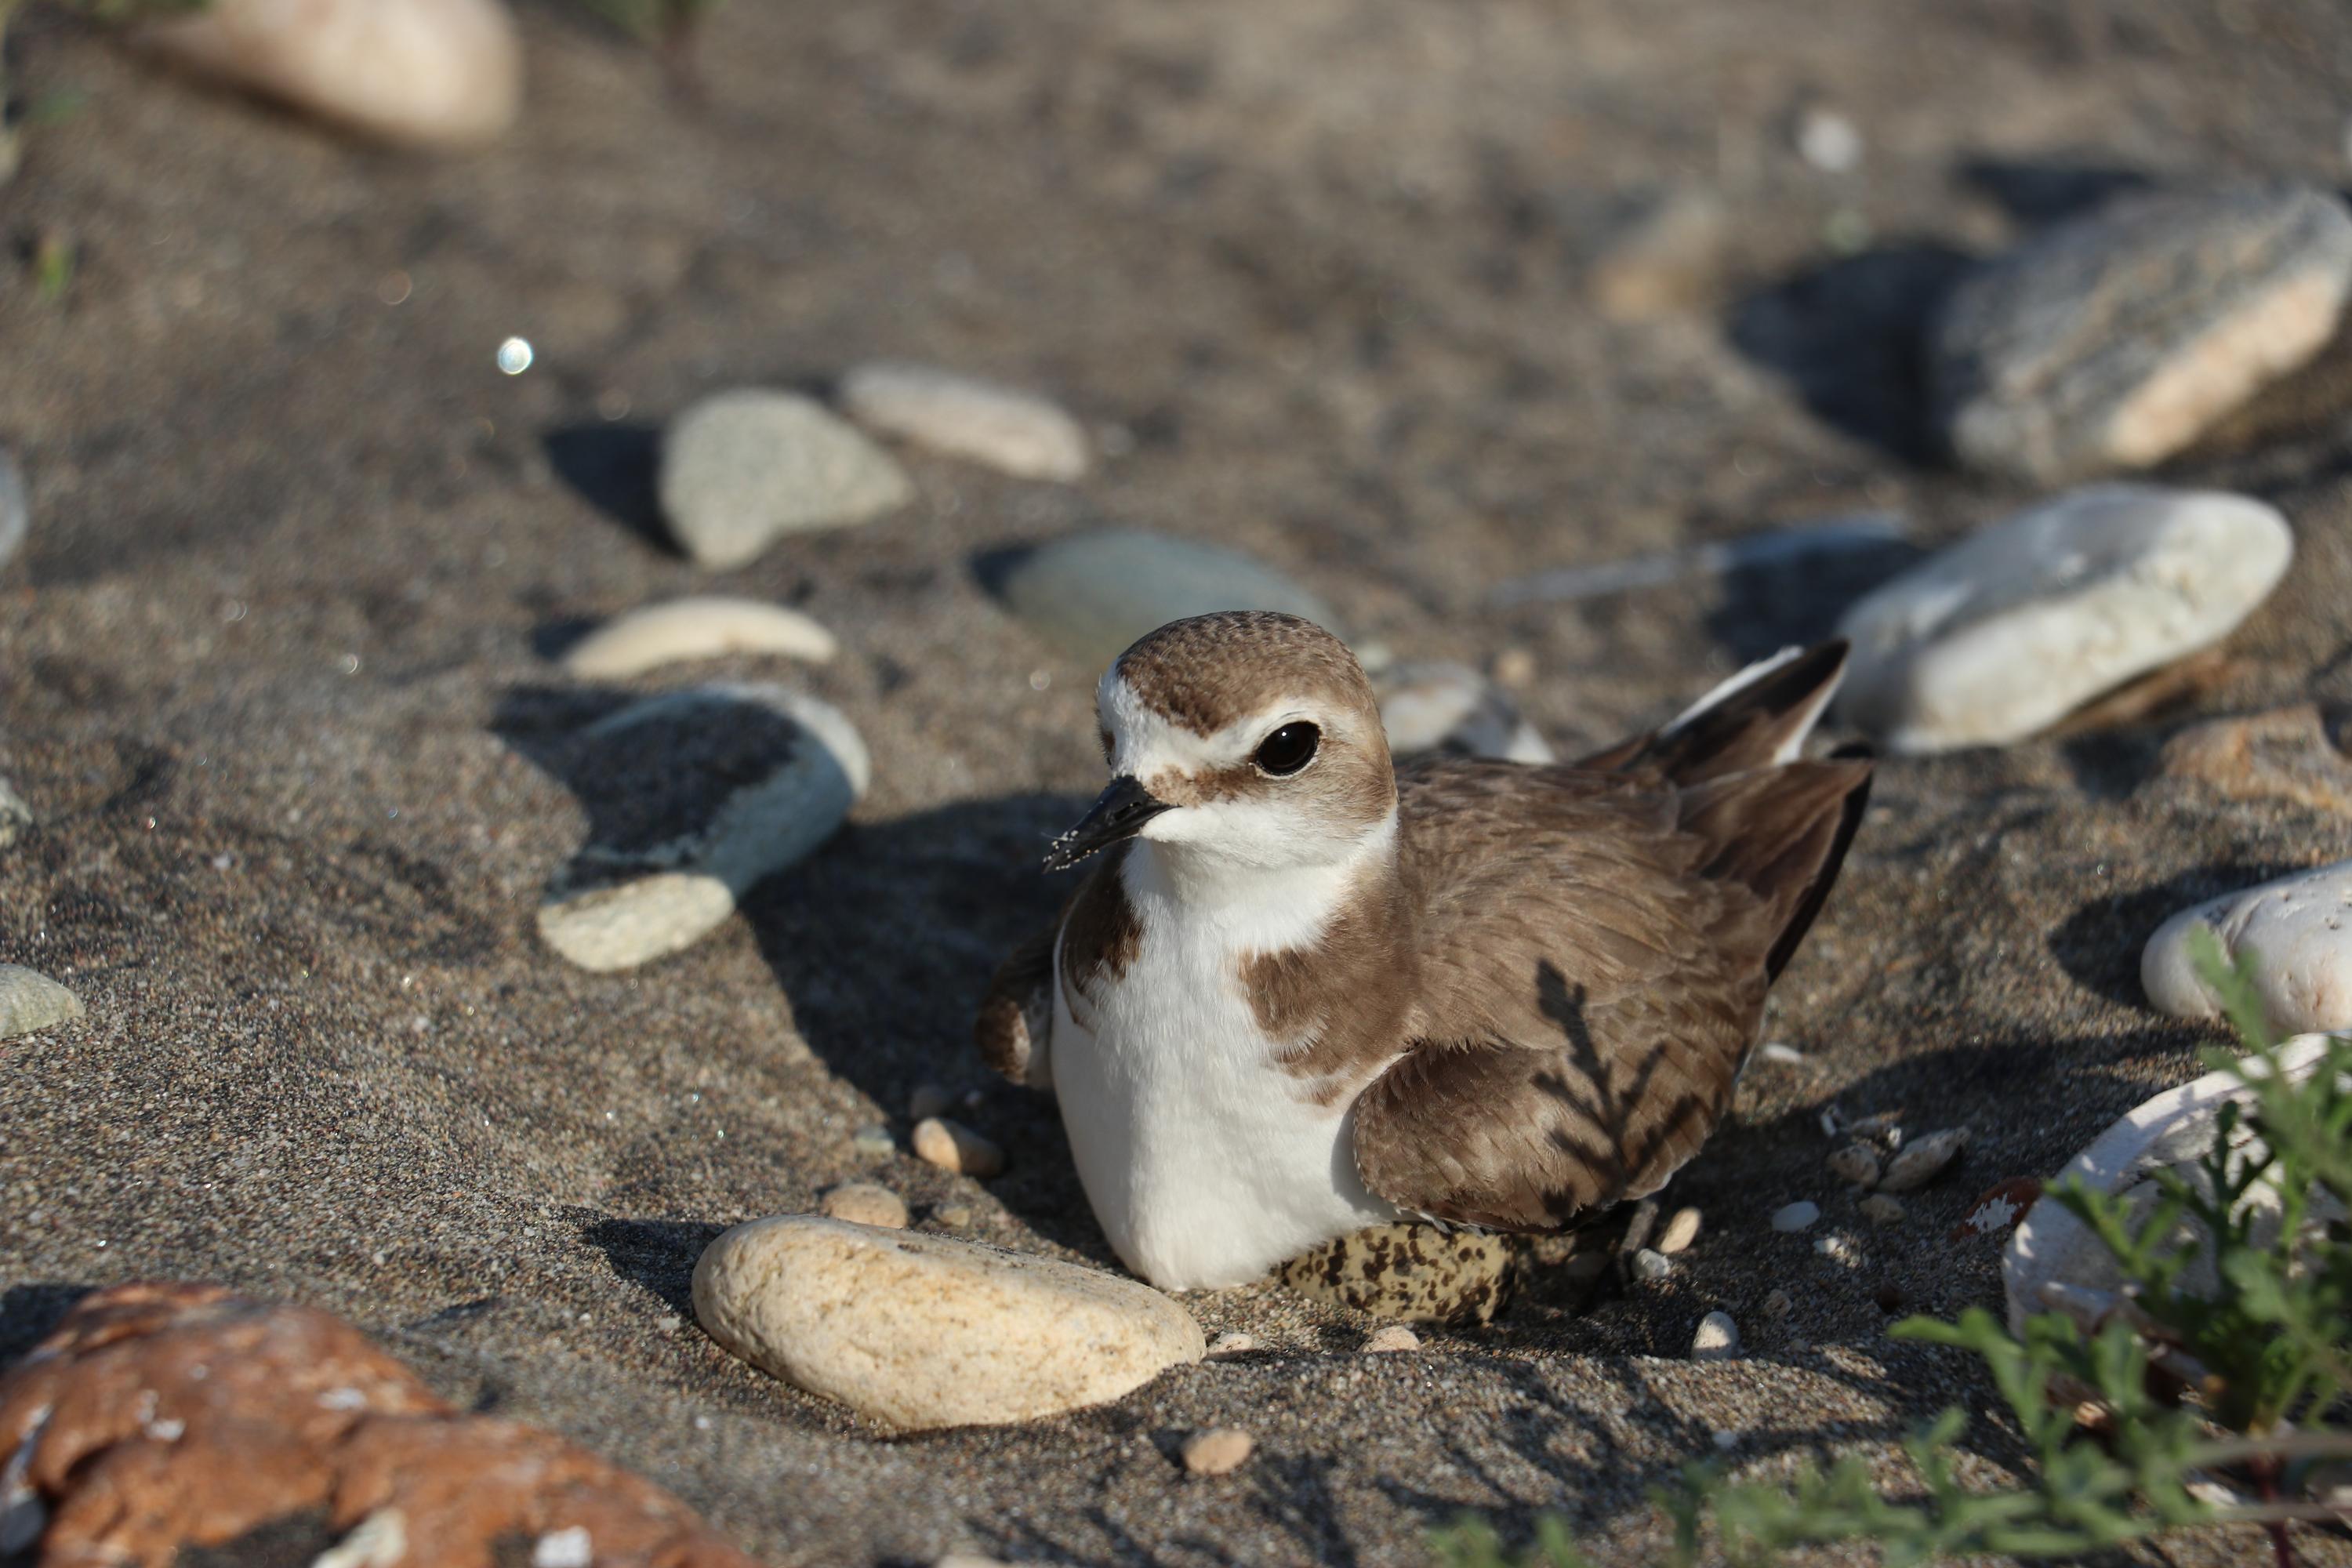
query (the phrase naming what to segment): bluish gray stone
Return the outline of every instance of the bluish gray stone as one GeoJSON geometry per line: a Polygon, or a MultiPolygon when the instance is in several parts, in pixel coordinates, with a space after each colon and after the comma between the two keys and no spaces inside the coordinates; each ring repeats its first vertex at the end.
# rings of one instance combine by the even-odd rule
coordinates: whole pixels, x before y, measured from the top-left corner
{"type": "Polygon", "coordinates": [[[997,578],[1000,593],[1012,612],[1044,637],[1088,668],[1101,668],[1143,635],[1176,619],[1222,610],[1248,609],[1288,612],[1339,632],[1332,610],[1316,595],[1245,555],[1221,547],[1143,531],[1107,530],[1070,535],[1047,542],[1008,564],[997,578]]]}

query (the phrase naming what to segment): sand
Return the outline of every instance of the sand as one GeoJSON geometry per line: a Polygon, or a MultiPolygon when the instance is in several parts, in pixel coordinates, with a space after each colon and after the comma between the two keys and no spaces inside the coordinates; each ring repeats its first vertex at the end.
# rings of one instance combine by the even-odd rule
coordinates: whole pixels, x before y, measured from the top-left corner
{"type": "MultiPolygon", "coordinates": [[[[2352,850],[2345,817],[2152,781],[2158,748],[2189,717],[2351,699],[2352,448],[2336,416],[2352,363],[2341,346],[2168,474],[2272,500],[2298,528],[2300,564],[2184,703],[2122,726],[1885,769],[1843,885],[1777,994],[1771,1030],[1807,1059],[1751,1069],[1735,1117],[1666,1196],[1706,1216],[1671,1279],[1568,1312],[1540,1298],[1405,1355],[1358,1354],[1371,1324],[1265,1288],[1187,1300],[1206,1330],[1250,1332],[1264,1350],[1179,1371],[1118,1405],[1028,1427],[900,1438],[736,1363],[693,1325],[685,1281],[709,1237],[862,1176],[1007,1246],[1108,1264],[1046,1103],[983,1078],[966,1033],[987,970],[1056,900],[1035,858],[1097,784],[1087,669],[1066,660],[987,596],[974,558],[1093,521],[1160,528],[1254,552],[1328,598],[1352,626],[1417,658],[1532,658],[1528,711],[1564,751],[1661,720],[1753,654],[1814,634],[1906,555],[1490,614],[1479,598],[1503,578],[1842,513],[1895,510],[1929,544],[2032,499],[1930,461],[1906,336],[1942,281],[2122,170],[2337,180],[2352,15],[2333,5],[2095,6],[1337,1],[796,6],[740,3],[712,25],[700,103],[673,98],[653,62],[549,5],[526,11],[531,101],[520,132],[481,157],[435,163],[376,153],[146,71],[59,17],[19,27],[25,89],[84,93],[79,110],[31,130],[8,228],[70,237],[80,259],[61,303],[0,283],[0,428],[27,471],[34,532],[0,580],[0,767],[41,822],[0,858],[0,958],[61,978],[89,1005],[85,1023],[0,1046],[0,1356],[21,1350],[82,1289],[142,1275],[214,1279],[346,1313],[460,1403],[545,1424],[673,1489],[775,1563],[923,1563],[956,1548],[1050,1562],[1419,1563],[1431,1529],[1478,1509],[1516,1540],[1559,1509],[1606,1564],[1650,1563],[1664,1536],[1644,1492],[1732,1430],[1742,1464],[1857,1450],[1901,1479],[1889,1439],[1943,1403],[1993,1397],[1961,1359],[1888,1341],[1880,1296],[1941,1315],[1999,1300],[1993,1245],[1946,1239],[1982,1187],[2053,1170],[2124,1109],[2193,1074],[2202,1032],[2155,1016],[2137,990],[2138,944],[2176,907],[2352,850]],[[646,602],[706,590],[793,604],[843,639],[824,668],[744,658],[696,672],[804,684],[851,715],[877,764],[850,826],[691,952],[635,973],[587,975],[538,944],[531,910],[588,826],[551,738],[668,678],[583,688],[553,658],[584,624],[646,602]],[[1079,487],[1027,484],[908,448],[916,506],[707,574],[663,543],[650,509],[650,433],[698,395],[738,383],[814,387],[877,355],[931,362],[1051,395],[1112,441],[1079,487]],[[1722,305],[1654,323],[1603,323],[1579,282],[1622,206],[1676,182],[1718,189],[1733,215],[1722,305]],[[1822,1109],[1972,1129],[1965,1163],[1879,1231],[1826,1173],[1822,1109]],[[1008,1149],[1012,1170],[984,1186],[851,1143],[930,1079],[982,1091],[959,1116],[1008,1149]],[[1790,151],[1790,116],[1821,98],[1864,130],[1861,169],[1828,177],[1790,151]],[[1185,1434],[1243,1426],[1256,1451],[1230,1477],[1186,1477],[1185,1434]],[[1766,1222],[1801,1197],[1861,1248],[1845,1268],[1766,1222]],[[1739,1359],[1685,1360],[1702,1315],[1738,1320],[1739,1359]],[[493,363],[510,334],[537,350],[520,377],[493,363]]],[[[2183,1543],[2167,1562],[2249,1562],[2242,1536],[2183,1543]]],[[[2011,1450],[1979,1421],[1970,1471],[1994,1479],[2011,1450]]]]}

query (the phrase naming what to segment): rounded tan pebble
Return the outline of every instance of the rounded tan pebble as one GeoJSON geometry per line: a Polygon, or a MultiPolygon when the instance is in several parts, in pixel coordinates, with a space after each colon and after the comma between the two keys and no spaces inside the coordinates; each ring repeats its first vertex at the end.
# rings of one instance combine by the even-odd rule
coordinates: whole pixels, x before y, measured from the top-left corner
{"type": "Polygon", "coordinates": [[[842,1184],[826,1194],[820,1205],[820,1212],[826,1216],[852,1223],[901,1230],[908,1224],[908,1208],[898,1195],[878,1184],[857,1182],[842,1184]]]}
{"type": "Polygon", "coordinates": [[[1498,684],[1511,688],[1523,688],[1532,684],[1538,673],[1535,656],[1526,647],[1513,647],[1506,649],[1496,656],[1492,669],[1493,677],[1498,684]]]}
{"type": "Polygon", "coordinates": [[[1182,1444],[1182,1458],[1187,1470],[1198,1476],[1219,1476],[1230,1473],[1246,1461],[1254,1448],[1254,1439],[1247,1432],[1235,1428],[1219,1426],[1196,1433],[1182,1444]]]}
{"type": "Polygon", "coordinates": [[[917,1086],[910,1095],[908,1113],[910,1121],[919,1121],[940,1116],[951,1108],[954,1102],[951,1093],[940,1085],[928,1082],[917,1086]]]}
{"type": "Polygon", "coordinates": [[[1738,1342],[1737,1325],[1727,1313],[1712,1310],[1701,1320],[1695,1335],[1691,1354],[1693,1360],[1706,1361],[1728,1359],[1738,1352],[1738,1342]]]}
{"type": "Polygon", "coordinates": [[[1228,1331],[1219,1334],[1209,1343],[1207,1353],[1211,1358],[1240,1354],[1260,1349],[1260,1343],[1253,1335],[1237,1331],[1228,1331]]]}
{"type": "Polygon", "coordinates": [[[1872,1194],[1863,1199],[1859,1206],[1864,1216],[1876,1226],[1890,1226],[1900,1223],[1905,1217],[1906,1208],[1899,1200],[1886,1194],[1880,1193],[1872,1194]]]}
{"type": "Polygon", "coordinates": [[[1874,1152],[1862,1143],[1853,1143],[1840,1149],[1830,1156],[1828,1163],[1832,1173],[1848,1184],[1864,1188],[1874,1186],[1881,1178],[1881,1164],[1874,1152]]]}
{"type": "Polygon", "coordinates": [[[773,654],[813,662],[829,662],[839,647],[832,634],[804,614],[745,597],[693,596],[640,607],[614,616],[572,647],[562,658],[567,673],[586,679],[627,679],[669,663],[719,658],[730,654],[773,654]]]}
{"type": "Polygon", "coordinates": [[[957,1122],[940,1116],[925,1118],[913,1128],[911,1145],[918,1157],[942,1169],[977,1178],[986,1178],[1001,1173],[1006,1164],[1003,1153],[997,1145],[957,1122]]]}
{"type": "Polygon", "coordinates": [[[813,1215],[789,1215],[741,1225],[715,1240],[696,1266],[691,1290],[698,1319],[720,1346],[791,1384],[901,1426],[917,1429],[1025,1421],[1118,1398],[1174,1365],[1199,1361],[1204,1349],[1200,1330],[1181,1306],[1147,1286],[1104,1271],[934,1234],[872,1228],[813,1215]]]}
{"type": "Polygon", "coordinates": [[[1392,1324],[1378,1330],[1365,1342],[1363,1349],[1366,1353],[1384,1353],[1413,1351],[1420,1348],[1422,1342],[1413,1331],[1401,1324],[1392,1324]]]}
{"type": "Polygon", "coordinates": [[[1656,1245],[1656,1251],[1671,1256],[1685,1250],[1691,1246],[1699,1233],[1702,1216],[1698,1208],[1686,1206],[1678,1210],[1669,1220],[1656,1245]]]}

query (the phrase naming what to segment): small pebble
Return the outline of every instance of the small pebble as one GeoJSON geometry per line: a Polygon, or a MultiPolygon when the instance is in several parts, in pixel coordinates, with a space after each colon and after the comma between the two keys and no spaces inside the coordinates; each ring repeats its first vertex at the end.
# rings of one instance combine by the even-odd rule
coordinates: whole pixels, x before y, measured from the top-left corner
{"type": "Polygon", "coordinates": [[[1785,1233],[1801,1232],[1811,1226],[1819,1219],[1820,1210],[1816,1204],[1808,1200],[1800,1200],[1781,1207],[1771,1215],[1770,1226],[1776,1231],[1785,1233]]]}
{"type": "Polygon", "coordinates": [[[2183,1018],[2215,1018],[2221,1015],[2220,1000],[2198,973],[2192,956],[2193,934],[2201,928],[2218,934],[2223,952],[2234,961],[2251,955],[2255,961],[2254,990],[2273,1029],[2283,1033],[2321,1032],[2352,1027],[2352,931],[2344,916],[2352,906],[2352,861],[2343,861],[2220,896],[2171,917],[2150,938],[2142,954],[2141,980],[2149,1000],[2162,1012],[2183,1018]]]}
{"type": "Polygon", "coordinates": [[[1712,1433],[1712,1442],[1718,1450],[1727,1452],[1737,1447],[1743,1437],[1743,1433],[1729,1429],[1717,1429],[1712,1433]]]}
{"type": "Polygon", "coordinates": [[[1901,1223],[1906,1214],[1905,1206],[1899,1200],[1885,1193],[1874,1193],[1862,1200],[1859,1205],[1860,1213],[1874,1225],[1880,1226],[1891,1226],[1901,1223]]]}
{"type": "Polygon", "coordinates": [[[1257,1350],[1261,1344],[1253,1335],[1238,1331],[1226,1331],[1217,1335],[1208,1345],[1207,1352],[1210,1357],[1238,1355],[1257,1350]]]}
{"type": "Polygon", "coordinates": [[[1646,1283],[1654,1283],[1664,1280],[1672,1274],[1674,1268],[1672,1261],[1661,1252],[1648,1248],[1642,1248],[1633,1255],[1631,1268],[1634,1279],[1646,1283]]]}
{"type": "Polygon", "coordinates": [[[877,1184],[855,1182],[834,1188],[822,1200],[819,1212],[829,1217],[858,1224],[890,1228],[905,1228],[909,1215],[905,1203],[896,1193],[877,1184]]]}
{"type": "Polygon", "coordinates": [[[916,1087],[909,1098],[908,1114],[910,1121],[919,1121],[941,1115],[953,1107],[954,1101],[950,1092],[938,1084],[927,1082],[916,1087]]]}
{"type": "Polygon", "coordinates": [[[1881,1184],[1885,1192],[1900,1194],[1913,1191],[1938,1178],[1964,1151],[1969,1136],[1967,1129],[1947,1129],[1911,1140],[1887,1164],[1881,1184]]]}
{"type": "Polygon", "coordinates": [[[1883,1149],[1890,1151],[1899,1148],[1903,1140],[1901,1122],[1904,1111],[1898,1110],[1875,1113],[1856,1121],[1847,1130],[1850,1136],[1865,1142],[1877,1143],[1883,1149]]]}
{"type": "Polygon", "coordinates": [[[1246,1461],[1254,1447],[1254,1439],[1247,1432],[1233,1427],[1216,1427],[1192,1434],[1182,1445],[1182,1458],[1185,1468],[1192,1474],[1207,1477],[1227,1475],[1246,1461]]]}
{"type": "Polygon", "coordinates": [[[661,508],[677,540],[699,564],[719,569],[746,564],[782,535],[858,523],[901,508],[914,499],[914,487],[894,461],[859,432],[806,396],[778,391],[742,388],[704,398],[674,421],[665,437],[658,482],[661,508]]]}
{"type": "Polygon", "coordinates": [[[76,995],[61,984],[30,969],[0,963],[0,1039],[8,1039],[42,1030],[84,1016],[84,1006],[76,995]]]}
{"type": "Polygon", "coordinates": [[[1533,685],[1538,674],[1538,664],[1534,654],[1525,647],[1514,647],[1505,649],[1495,658],[1492,667],[1492,678],[1501,686],[1515,689],[1521,689],[1533,685]]]}
{"type": "Polygon", "coordinates": [[[911,1143],[915,1155],[928,1163],[954,1173],[982,1179],[1000,1174],[1006,1165],[1003,1151],[994,1143],[952,1120],[934,1116],[917,1123],[913,1130],[911,1143]]]}
{"type": "Polygon", "coordinates": [[[852,1147],[858,1154],[870,1158],[885,1157],[897,1152],[897,1142],[886,1125],[875,1124],[860,1128],[852,1134],[852,1147]]]}
{"type": "Polygon", "coordinates": [[[1764,1044],[1759,1049],[1759,1055],[1764,1060],[1783,1065],[1796,1065],[1803,1063],[1807,1058],[1802,1052],[1784,1042],[1774,1041],[1764,1044]]]}
{"type": "Polygon", "coordinates": [[[1685,1206],[1677,1210],[1668,1222],[1657,1243],[1657,1251],[1669,1255],[1680,1253],[1690,1247],[1699,1233],[1702,1217],[1696,1207],[1685,1206]]]}
{"type": "Polygon", "coordinates": [[[1764,1302],[1764,1310],[1768,1315],[1777,1320],[1788,1317],[1792,1310],[1792,1300],[1785,1289],[1776,1289],[1769,1293],[1764,1302]]]}
{"type": "Polygon", "coordinates": [[[972,1224],[973,1213],[967,1205],[950,1204],[935,1206],[930,1216],[935,1224],[952,1229],[965,1229],[972,1224]]]}
{"type": "Polygon", "coordinates": [[[1412,1330],[1402,1324],[1391,1324],[1379,1329],[1366,1340],[1362,1348],[1366,1353],[1386,1353],[1415,1351],[1421,1347],[1422,1342],[1412,1330]]]}
{"type": "Polygon", "coordinates": [[[1842,1147],[1829,1157],[1829,1168],[1839,1179],[1855,1186],[1868,1188],[1877,1184],[1881,1175],[1881,1165],[1876,1154],[1867,1146],[1857,1142],[1842,1147]]]}
{"type": "Polygon", "coordinates": [[[2254,610],[2285,574],[2295,547],[2286,519],[2268,504],[2239,495],[2113,483],[2066,492],[1979,531],[1870,592],[1844,613],[1839,629],[1853,647],[1836,712],[1898,752],[1926,753],[2018,742],[2041,732],[2090,700],[2221,640],[2254,610]]]}
{"type": "Polygon", "coordinates": [[[566,651],[562,662],[567,673],[583,679],[625,679],[669,663],[714,658],[735,654],[772,654],[820,664],[834,658],[838,642],[824,626],[799,612],[755,600],[707,595],[633,609],[608,621],[566,651]]]}
{"type": "Polygon", "coordinates": [[[1089,464],[1088,444],[1081,426],[1062,408],[1041,397],[993,383],[921,365],[877,361],[853,369],[842,380],[839,398],[845,413],[867,427],[909,440],[947,455],[970,459],[1020,478],[1068,482],[1082,478],[1089,464]]]}
{"type": "Polygon", "coordinates": [[[1697,1361],[1712,1361],[1728,1359],[1736,1354],[1739,1343],[1736,1322],[1729,1315],[1719,1310],[1707,1313],[1698,1324],[1692,1345],[1691,1358],[1697,1361]]]}
{"type": "Polygon", "coordinates": [[[1796,133],[1797,149],[1807,163],[1822,172],[1841,174],[1853,172],[1862,162],[1865,146],[1861,132],[1851,119],[1834,110],[1814,106],[1800,117],[1796,133]]]}
{"type": "Polygon", "coordinates": [[[2189,726],[2166,742],[2157,767],[2159,778],[2192,781],[2229,798],[2246,800],[2281,799],[2340,815],[2352,816],[2352,761],[2338,748],[2318,705],[2308,701],[2259,714],[2215,719],[2189,726]]]}
{"type": "Polygon", "coordinates": [[[1843,1235],[1832,1234],[1818,1238],[1813,1248],[1818,1255],[1848,1267],[1856,1266],[1860,1260],[1860,1251],[1850,1239],[1843,1235]]]}

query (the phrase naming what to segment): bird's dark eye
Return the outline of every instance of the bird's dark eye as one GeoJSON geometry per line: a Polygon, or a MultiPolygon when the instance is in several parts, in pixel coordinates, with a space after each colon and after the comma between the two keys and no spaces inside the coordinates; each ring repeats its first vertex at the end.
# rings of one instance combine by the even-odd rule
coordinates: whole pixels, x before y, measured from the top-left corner
{"type": "Polygon", "coordinates": [[[1258,768],[1269,775],[1285,776],[1297,773],[1313,760],[1321,737],[1318,728],[1311,722],[1297,721],[1282,726],[1266,738],[1256,750],[1253,759],[1258,768]]]}

